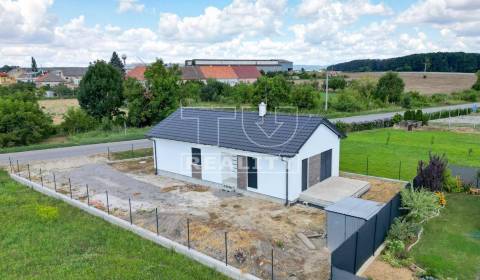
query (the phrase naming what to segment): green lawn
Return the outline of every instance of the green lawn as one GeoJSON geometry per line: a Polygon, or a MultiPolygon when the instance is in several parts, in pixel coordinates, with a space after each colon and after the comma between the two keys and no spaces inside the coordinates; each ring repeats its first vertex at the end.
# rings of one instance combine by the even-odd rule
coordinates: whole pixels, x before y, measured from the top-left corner
{"type": "Polygon", "coordinates": [[[10,180],[4,171],[0,171],[0,279],[191,279],[228,279],[218,273],[168,249],[161,247],[134,234],[114,226],[100,219],[59,201],[40,194],[10,180]]]}
{"type": "Polygon", "coordinates": [[[442,131],[410,131],[391,129],[380,129],[351,133],[349,133],[347,138],[341,141],[341,156],[340,169],[344,171],[367,174],[367,156],[368,158],[368,174],[378,176],[398,179],[400,163],[401,161],[400,178],[406,180],[412,180],[416,173],[418,161],[428,159],[429,150],[433,153],[441,154],[445,153],[450,163],[460,165],[480,167],[480,135],[442,131]],[[473,151],[469,155],[469,148],[473,151]],[[388,140],[390,134],[390,140],[388,140]]]}
{"type": "Polygon", "coordinates": [[[444,279],[448,277],[452,279],[480,279],[480,197],[471,196],[464,194],[447,194],[447,206],[442,211],[440,216],[432,219],[424,226],[424,233],[419,243],[413,248],[412,253],[417,264],[440,279],[444,279]]]}
{"type": "Polygon", "coordinates": [[[140,149],[118,152],[111,153],[110,158],[112,160],[120,160],[127,159],[145,157],[154,155],[153,154],[153,148],[143,148],[145,149],[140,149]]]}
{"type": "Polygon", "coordinates": [[[145,128],[127,128],[126,134],[124,130],[116,131],[106,131],[98,130],[76,134],[57,140],[55,138],[49,139],[42,143],[25,146],[21,146],[5,148],[0,148],[0,153],[9,153],[55,148],[102,143],[124,141],[140,139],[145,138],[145,133],[149,132],[150,126],[145,128]]]}

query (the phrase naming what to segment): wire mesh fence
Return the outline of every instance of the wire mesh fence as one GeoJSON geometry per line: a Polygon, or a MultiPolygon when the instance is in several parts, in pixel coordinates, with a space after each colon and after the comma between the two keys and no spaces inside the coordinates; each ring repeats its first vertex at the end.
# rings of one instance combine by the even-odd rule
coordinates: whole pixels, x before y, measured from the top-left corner
{"type": "Polygon", "coordinates": [[[243,270],[260,261],[263,265],[263,270],[255,269],[251,271],[245,271],[265,279],[285,279],[287,274],[274,258],[277,254],[272,240],[272,246],[263,248],[255,252],[242,250],[246,236],[236,232],[229,232],[228,227],[217,225],[213,227],[194,217],[185,216],[180,219],[173,218],[172,214],[161,211],[157,208],[144,210],[141,203],[135,200],[135,194],[125,200],[119,200],[114,190],[99,191],[92,186],[72,178],[63,176],[57,173],[34,167],[28,163],[24,164],[11,159],[10,168],[11,172],[30,181],[39,184],[42,188],[47,188],[107,213],[130,223],[148,230],[157,235],[162,236],[185,246],[191,250],[195,250],[221,261],[227,266],[233,266],[243,270]],[[278,275],[275,269],[279,270],[278,275]]]}

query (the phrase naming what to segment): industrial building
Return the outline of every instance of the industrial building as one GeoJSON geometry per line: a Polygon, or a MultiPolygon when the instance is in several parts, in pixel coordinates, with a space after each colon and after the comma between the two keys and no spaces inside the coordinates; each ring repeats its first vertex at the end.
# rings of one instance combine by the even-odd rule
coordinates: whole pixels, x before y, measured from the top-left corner
{"type": "Polygon", "coordinates": [[[281,59],[219,59],[194,59],[185,61],[185,66],[253,66],[257,67],[258,71],[263,71],[264,73],[275,72],[284,72],[293,71],[293,62],[281,59]]]}

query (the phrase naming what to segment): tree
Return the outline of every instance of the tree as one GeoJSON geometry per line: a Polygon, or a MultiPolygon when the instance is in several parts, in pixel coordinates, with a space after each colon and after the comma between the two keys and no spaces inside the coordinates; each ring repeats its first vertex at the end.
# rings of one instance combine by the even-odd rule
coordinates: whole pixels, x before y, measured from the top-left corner
{"type": "Polygon", "coordinates": [[[291,89],[291,84],[286,80],[284,76],[278,75],[273,77],[261,76],[254,84],[254,95],[252,99],[253,105],[256,106],[262,101],[266,103],[272,109],[281,105],[288,103],[291,89]]]}
{"type": "Polygon", "coordinates": [[[335,90],[340,89],[344,89],[346,86],[346,81],[344,77],[337,76],[339,77],[333,77],[329,78],[329,83],[328,85],[330,89],[335,90]]]}
{"type": "Polygon", "coordinates": [[[296,106],[300,109],[311,109],[315,107],[315,93],[316,93],[314,89],[311,85],[305,84],[301,85],[294,86],[291,92],[291,103],[296,106]]]}
{"type": "Polygon", "coordinates": [[[179,81],[181,73],[177,65],[167,69],[162,60],[158,60],[146,69],[145,73],[146,83],[145,89],[138,81],[131,79],[127,79],[124,86],[128,109],[128,119],[131,124],[139,127],[153,124],[165,118],[178,108],[179,102],[179,93],[180,85],[179,81]]]}
{"type": "Polygon", "coordinates": [[[31,57],[31,68],[32,72],[38,72],[38,69],[36,61],[34,57],[31,57]]]}
{"type": "Polygon", "coordinates": [[[377,85],[375,92],[375,97],[380,100],[386,103],[390,102],[393,103],[399,102],[405,86],[403,80],[399,77],[398,73],[388,72],[380,78],[377,85]]]}
{"type": "Polygon", "coordinates": [[[213,101],[217,102],[220,101],[221,97],[227,97],[229,94],[230,86],[227,84],[214,79],[208,79],[206,85],[203,86],[200,97],[202,101],[213,101]]]}
{"type": "Polygon", "coordinates": [[[472,86],[472,89],[479,91],[480,91],[480,70],[476,72],[477,79],[476,83],[472,86]]]}
{"type": "Polygon", "coordinates": [[[90,65],[85,75],[81,81],[78,92],[78,98],[80,106],[90,115],[97,119],[105,117],[110,119],[114,116],[119,114],[119,109],[123,103],[123,97],[122,76],[118,70],[104,61],[97,61],[90,65]]]}
{"type": "Polygon", "coordinates": [[[123,75],[121,76],[125,76],[126,71],[123,63],[117,53],[114,51],[112,54],[109,64],[117,69],[123,75]]]}
{"type": "Polygon", "coordinates": [[[36,143],[44,139],[52,133],[52,120],[48,115],[43,112],[36,101],[27,101],[10,98],[0,98],[0,147],[6,147],[20,145],[26,145],[36,143]]]}
{"type": "Polygon", "coordinates": [[[368,78],[362,78],[357,80],[353,80],[351,83],[351,87],[359,93],[361,97],[365,99],[367,102],[367,108],[370,108],[372,104],[372,99],[374,95],[376,88],[377,85],[375,80],[368,78]]]}
{"type": "Polygon", "coordinates": [[[97,124],[97,121],[80,108],[76,108],[70,107],[64,116],[64,120],[61,125],[62,130],[67,133],[72,134],[89,131],[95,128],[97,124]]]}

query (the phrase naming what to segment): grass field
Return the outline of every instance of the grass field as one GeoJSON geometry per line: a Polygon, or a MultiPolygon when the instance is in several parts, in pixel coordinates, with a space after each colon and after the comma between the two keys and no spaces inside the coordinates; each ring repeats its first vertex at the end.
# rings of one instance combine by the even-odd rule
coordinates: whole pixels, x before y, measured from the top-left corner
{"type": "Polygon", "coordinates": [[[125,141],[145,138],[145,134],[151,127],[147,127],[145,128],[127,128],[126,135],[124,130],[116,131],[105,131],[97,130],[84,133],[81,133],[70,136],[62,137],[55,137],[48,139],[42,143],[25,146],[21,146],[8,148],[0,148],[0,154],[5,153],[21,152],[25,151],[46,149],[82,145],[94,144],[112,142],[125,141]]]}
{"type": "Polygon", "coordinates": [[[73,99],[49,99],[39,100],[39,104],[43,111],[51,115],[54,122],[54,124],[59,124],[63,121],[63,117],[67,110],[72,107],[74,108],[78,108],[79,106],[78,100],[75,98],[71,98],[73,99]]]}
{"type": "Polygon", "coordinates": [[[424,233],[419,243],[414,247],[412,252],[417,264],[440,279],[466,279],[480,279],[480,197],[463,194],[447,194],[447,206],[442,211],[440,216],[432,219],[424,226],[424,233]]]}
{"type": "Polygon", "coordinates": [[[111,153],[110,158],[112,160],[120,160],[127,159],[145,157],[154,155],[153,154],[153,148],[145,148],[143,149],[137,149],[126,151],[117,152],[111,153]]]}
{"type": "Polygon", "coordinates": [[[349,136],[341,142],[341,155],[340,170],[365,174],[367,173],[367,156],[368,158],[368,174],[378,176],[398,179],[400,170],[400,178],[411,181],[416,174],[416,170],[419,160],[424,160],[428,159],[429,152],[440,154],[446,153],[449,163],[468,166],[475,166],[480,167],[480,134],[472,134],[441,131],[413,131],[409,132],[404,130],[388,129],[378,129],[347,134],[349,136]],[[470,155],[468,149],[472,149],[470,155]]]}
{"type": "Polygon", "coordinates": [[[0,171],[0,217],[2,224],[0,228],[0,279],[228,279],[218,273],[168,249],[166,249],[126,231],[59,201],[42,195],[10,180],[5,171],[0,171]]]}
{"type": "MultiPolygon", "coordinates": [[[[424,94],[429,95],[436,93],[450,93],[467,89],[470,89],[476,80],[475,74],[471,73],[426,73],[427,78],[423,78],[424,72],[399,72],[400,77],[405,81],[405,91],[417,91],[424,94]]],[[[386,72],[363,72],[351,73],[345,72],[344,74],[348,76],[348,78],[355,79],[363,77],[368,77],[376,80],[386,72]]]]}

